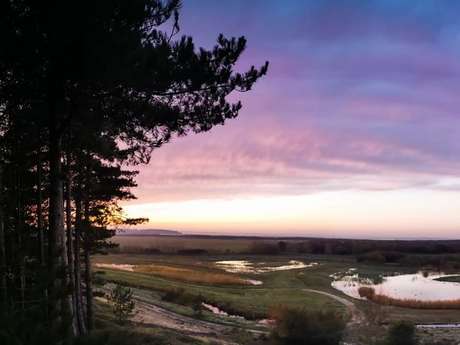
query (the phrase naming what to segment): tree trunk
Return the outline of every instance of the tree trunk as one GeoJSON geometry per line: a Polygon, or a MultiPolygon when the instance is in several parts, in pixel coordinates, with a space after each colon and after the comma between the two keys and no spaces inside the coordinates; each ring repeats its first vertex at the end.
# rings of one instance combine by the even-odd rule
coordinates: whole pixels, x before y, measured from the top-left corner
{"type": "Polygon", "coordinates": [[[0,285],[2,300],[2,311],[7,311],[8,297],[7,285],[6,274],[6,253],[5,236],[4,229],[3,196],[3,168],[0,164],[0,274],[1,276],[0,285]]]}
{"type": "Polygon", "coordinates": [[[66,271],[68,268],[66,245],[66,235],[64,227],[64,200],[62,170],[62,139],[56,114],[56,100],[51,95],[50,99],[49,138],[50,189],[49,206],[49,271],[51,280],[49,286],[50,300],[49,307],[50,309],[51,323],[55,318],[59,331],[63,334],[71,335],[71,318],[73,314],[71,297],[68,292],[69,288],[68,275],[66,271]]]}
{"type": "Polygon", "coordinates": [[[18,241],[19,263],[19,280],[20,302],[22,312],[24,312],[25,306],[25,290],[26,286],[25,271],[25,249],[23,246],[23,217],[22,194],[22,186],[19,165],[16,168],[16,229],[18,241]]]}
{"type": "Polygon", "coordinates": [[[39,237],[39,244],[40,262],[43,267],[46,263],[45,256],[45,243],[44,238],[43,219],[42,202],[43,204],[42,195],[42,171],[41,152],[41,148],[39,148],[37,160],[37,225],[39,237]]]}
{"type": "Polygon", "coordinates": [[[66,191],[65,196],[66,202],[65,206],[66,221],[67,243],[67,254],[69,271],[68,274],[69,284],[72,289],[71,299],[72,297],[72,326],[74,335],[79,333],[78,323],[76,315],[76,299],[75,288],[73,287],[75,279],[74,258],[74,248],[72,228],[72,215],[71,196],[72,180],[70,168],[70,154],[67,154],[67,168],[66,191]]]}
{"type": "Polygon", "coordinates": [[[91,262],[90,258],[89,249],[86,249],[84,254],[85,260],[85,274],[86,296],[87,318],[87,327],[90,332],[94,327],[93,301],[92,282],[91,262]]]}
{"type": "Polygon", "coordinates": [[[93,302],[92,279],[90,252],[91,247],[90,240],[90,225],[89,208],[88,193],[86,190],[85,197],[84,207],[85,227],[85,246],[84,250],[85,266],[85,278],[86,296],[87,318],[87,327],[90,332],[94,327],[93,302]]]}
{"type": "Polygon", "coordinates": [[[85,320],[83,306],[83,302],[81,278],[81,247],[82,225],[82,213],[81,190],[81,183],[77,181],[77,190],[75,200],[75,245],[74,249],[75,253],[74,261],[75,267],[75,276],[74,274],[75,282],[76,310],[77,321],[80,334],[86,334],[87,330],[85,320]]]}

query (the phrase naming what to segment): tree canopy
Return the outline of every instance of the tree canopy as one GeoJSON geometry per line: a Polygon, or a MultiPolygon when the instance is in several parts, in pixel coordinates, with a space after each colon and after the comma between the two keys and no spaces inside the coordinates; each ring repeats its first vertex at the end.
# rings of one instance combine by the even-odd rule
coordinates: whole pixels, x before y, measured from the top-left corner
{"type": "Polygon", "coordinates": [[[234,67],[246,47],[245,37],[229,38],[219,35],[215,46],[209,50],[195,47],[192,37],[180,35],[180,16],[181,2],[177,0],[145,0],[55,1],[11,0],[0,2],[0,193],[0,287],[3,318],[18,317],[0,336],[36,342],[45,339],[47,343],[61,343],[75,335],[85,333],[93,327],[91,276],[91,254],[112,246],[109,240],[116,226],[139,223],[144,219],[127,219],[119,206],[119,201],[134,198],[131,189],[136,186],[133,165],[149,162],[153,150],[170,141],[172,137],[207,131],[237,116],[242,106],[240,102],[229,102],[227,96],[233,92],[249,92],[259,78],[267,73],[268,62],[257,68],[252,66],[245,72],[237,72],[234,67]],[[38,327],[17,333],[18,325],[32,318],[37,322],[38,327]]]}

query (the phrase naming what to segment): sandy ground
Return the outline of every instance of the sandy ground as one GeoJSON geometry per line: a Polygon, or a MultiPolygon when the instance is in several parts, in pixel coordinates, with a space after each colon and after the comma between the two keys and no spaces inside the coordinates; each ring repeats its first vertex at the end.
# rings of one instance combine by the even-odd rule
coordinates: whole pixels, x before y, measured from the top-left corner
{"type": "Polygon", "coordinates": [[[136,300],[136,314],[132,321],[139,322],[146,324],[150,324],[180,331],[187,334],[208,335],[216,335],[227,332],[230,328],[223,325],[207,322],[174,313],[154,305],[136,300]]]}
{"type": "MultiPolygon", "coordinates": [[[[151,303],[135,293],[133,296],[136,302],[135,315],[131,321],[142,323],[144,325],[150,325],[170,329],[195,338],[206,341],[212,341],[213,344],[230,345],[241,345],[237,342],[230,340],[235,334],[235,327],[201,320],[178,314],[151,303]]],[[[253,330],[248,330],[256,337],[264,332],[253,330]]],[[[107,302],[105,299],[99,298],[102,301],[107,302]]]]}

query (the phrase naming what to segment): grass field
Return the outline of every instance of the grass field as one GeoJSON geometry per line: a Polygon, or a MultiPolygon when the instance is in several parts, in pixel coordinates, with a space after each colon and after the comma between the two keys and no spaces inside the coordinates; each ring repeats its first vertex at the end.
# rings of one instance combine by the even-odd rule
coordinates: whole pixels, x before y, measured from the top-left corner
{"type": "MultiPolygon", "coordinates": [[[[116,236],[112,240],[119,245],[122,252],[142,252],[142,250],[151,251],[160,250],[165,253],[174,253],[178,250],[195,249],[199,248],[207,251],[212,254],[233,253],[243,253],[248,252],[255,240],[247,239],[236,239],[214,238],[196,238],[172,236],[116,236]]],[[[268,241],[271,242],[276,243],[276,241],[268,241]]]]}
{"type": "Polygon", "coordinates": [[[217,271],[206,270],[201,268],[191,268],[177,267],[169,265],[153,264],[120,265],[118,266],[114,264],[105,264],[97,263],[96,266],[98,269],[103,268],[111,268],[132,271],[130,272],[144,273],[163,278],[193,283],[212,285],[251,285],[251,282],[248,280],[233,274],[224,273],[217,271]]]}
{"type": "MultiPolygon", "coordinates": [[[[346,313],[344,306],[328,297],[303,291],[304,288],[323,291],[349,298],[331,287],[332,274],[345,271],[352,267],[358,269],[361,275],[371,277],[383,274],[392,274],[396,267],[389,265],[368,265],[355,262],[354,257],[340,256],[273,256],[209,255],[199,256],[118,254],[113,255],[95,257],[95,262],[140,265],[155,265],[143,267],[168,267],[173,274],[164,274],[161,269],[143,269],[132,272],[110,269],[96,269],[104,272],[104,279],[114,282],[157,292],[157,296],[172,289],[183,289],[193,295],[199,295],[208,302],[234,314],[244,315],[249,318],[263,318],[268,316],[270,309],[278,304],[307,308],[315,310],[326,309],[346,313]],[[215,262],[221,260],[240,260],[242,259],[262,262],[271,266],[282,265],[292,259],[307,262],[319,262],[319,266],[303,269],[272,272],[260,274],[245,274],[231,275],[238,279],[251,279],[263,281],[263,286],[228,285],[225,279],[212,281],[216,275],[228,276],[222,271],[217,274],[215,262]],[[191,274],[179,274],[179,272],[188,272],[191,274]]],[[[460,312],[456,310],[435,310],[425,313],[412,309],[387,306],[385,312],[386,320],[403,317],[416,321],[425,322],[447,322],[460,321],[460,312]]],[[[414,270],[409,267],[397,267],[399,273],[409,273],[414,270]]],[[[367,302],[353,300],[365,310],[367,302]]]]}
{"type": "MultiPolygon", "coordinates": [[[[396,273],[415,273],[416,268],[390,264],[372,264],[359,262],[352,256],[315,255],[299,254],[260,255],[238,254],[247,251],[253,244],[254,240],[236,239],[199,239],[164,237],[156,236],[152,238],[124,238],[131,246],[142,244],[147,248],[155,248],[169,243],[169,254],[162,247],[162,253],[150,254],[117,253],[94,257],[94,264],[132,265],[132,271],[94,267],[103,280],[132,287],[138,298],[185,317],[196,318],[218,324],[229,325],[232,329],[263,330],[265,326],[261,326],[256,320],[270,318],[270,311],[280,305],[317,311],[322,310],[338,312],[345,318],[350,319],[352,311],[339,301],[326,295],[304,290],[309,289],[331,294],[353,303],[360,314],[361,324],[355,325],[347,331],[353,344],[368,345],[369,339],[380,339],[384,334],[386,328],[382,325],[397,320],[407,320],[419,324],[436,323],[460,323],[460,311],[435,309],[427,311],[389,305],[385,306],[362,300],[357,300],[345,295],[331,286],[332,275],[354,268],[363,277],[375,279],[383,275],[390,275],[396,273]],[[257,273],[228,273],[218,267],[216,261],[243,260],[268,267],[285,266],[291,259],[306,263],[317,262],[317,266],[292,270],[257,273]],[[204,310],[197,316],[195,307],[186,301],[196,299],[215,306],[231,315],[241,315],[246,319],[225,317],[204,310]],[[205,249],[209,254],[191,256],[173,254],[179,249],[205,249]],[[168,301],[164,296],[170,291],[183,293],[186,297],[168,301]],[[247,280],[261,281],[263,285],[248,285],[247,280]]],[[[418,330],[422,339],[436,339],[442,333],[438,330],[424,330],[418,330]]],[[[227,339],[248,339],[240,344],[260,344],[243,332],[236,335],[229,334],[227,339]]],[[[161,336],[171,339],[171,334],[164,330],[157,330],[161,336]]],[[[454,339],[460,332],[451,329],[447,334],[454,339]]],[[[201,344],[201,340],[192,336],[192,344],[201,344]]],[[[459,281],[460,276],[454,276],[444,280],[459,281]]],[[[181,344],[180,340],[169,342],[181,344]]]]}
{"type": "Polygon", "coordinates": [[[436,280],[442,281],[449,282],[455,282],[460,283],[460,275],[455,275],[457,276],[453,276],[443,277],[436,280]]]}
{"type": "MultiPolygon", "coordinates": [[[[254,275],[245,275],[244,278],[262,280],[263,286],[226,286],[222,284],[211,285],[191,283],[184,277],[177,277],[177,279],[167,279],[152,272],[129,272],[111,269],[103,269],[105,279],[111,282],[116,282],[131,286],[159,292],[164,292],[174,289],[184,289],[190,294],[202,296],[204,300],[234,314],[243,315],[248,318],[266,318],[271,308],[279,304],[283,304],[296,307],[307,307],[314,310],[327,309],[332,309],[342,313],[346,311],[343,306],[327,297],[301,291],[306,288],[321,288],[325,290],[330,290],[328,274],[339,268],[331,266],[326,270],[320,266],[298,270],[273,272],[254,275]],[[318,279],[311,279],[308,275],[315,275],[318,279]]],[[[161,265],[182,265],[186,270],[203,272],[208,270],[208,274],[215,274],[214,262],[223,258],[216,256],[201,258],[193,257],[154,255],[150,256],[140,255],[111,255],[96,258],[95,262],[103,262],[137,264],[155,263],[161,265]]],[[[257,257],[256,259],[271,265],[284,264],[289,260],[285,258],[281,259],[277,257],[257,257]]]]}

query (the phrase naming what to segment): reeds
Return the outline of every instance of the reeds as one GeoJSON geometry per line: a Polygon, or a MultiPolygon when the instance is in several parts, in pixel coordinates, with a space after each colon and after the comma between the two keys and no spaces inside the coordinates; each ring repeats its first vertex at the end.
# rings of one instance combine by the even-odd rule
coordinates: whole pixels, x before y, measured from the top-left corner
{"type": "Polygon", "coordinates": [[[252,285],[249,281],[238,276],[230,274],[201,270],[197,270],[186,268],[180,268],[171,266],[155,265],[140,265],[133,268],[135,272],[150,274],[164,278],[195,283],[214,285],[252,285]]]}
{"type": "Polygon", "coordinates": [[[360,296],[365,298],[377,304],[393,306],[408,308],[419,309],[460,309],[460,299],[451,300],[429,301],[424,301],[416,299],[400,299],[387,296],[375,293],[375,289],[371,287],[360,287],[358,291],[360,296]]]}

